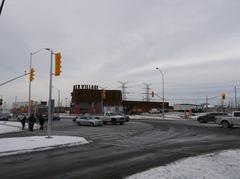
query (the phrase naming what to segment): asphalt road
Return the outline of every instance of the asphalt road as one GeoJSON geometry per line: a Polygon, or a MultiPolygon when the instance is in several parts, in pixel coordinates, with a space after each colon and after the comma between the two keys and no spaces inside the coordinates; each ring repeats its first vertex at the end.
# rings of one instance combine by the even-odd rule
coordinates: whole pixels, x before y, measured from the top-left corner
{"type": "MultiPolygon", "coordinates": [[[[225,149],[229,149],[240,148],[240,128],[224,129],[214,124],[199,124],[195,121],[173,121],[151,120],[136,120],[120,125],[105,125],[101,127],[95,127],[77,126],[69,120],[63,120],[59,121],[54,121],[53,135],[71,135],[84,137],[92,143],[75,147],[56,149],[11,156],[0,157],[0,168],[1,178],[72,178],[115,179],[122,178],[135,173],[154,167],[163,165],[182,158],[225,149]]],[[[25,132],[0,135],[0,138],[5,137],[25,136],[36,135],[45,135],[46,133],[38,131],[30,132],[25,132]]]]}

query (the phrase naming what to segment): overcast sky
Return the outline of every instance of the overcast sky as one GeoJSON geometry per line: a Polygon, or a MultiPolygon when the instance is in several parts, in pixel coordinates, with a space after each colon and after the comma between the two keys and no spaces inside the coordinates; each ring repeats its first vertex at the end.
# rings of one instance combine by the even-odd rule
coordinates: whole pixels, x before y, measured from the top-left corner
{"type": "MultiPolygon", "coordinates": [[[[149,83],[152,91],[161,95],[162,91],[162,75],[154,68],[159,67],[165,75],[165,97],[174,102],[202,102],[206,95],[210,97],[217,96],[214,103],[220,103],[220,93],[227,92],[227,99],[234,98],[234,85],[239,85],[240,67],[240,25],[239,21],[240,13],[240,0],[128,0],[6,0],[0,20],[0,59],[1,83],[23,73],[29,66],[29,59],[30,53],[44,47],[48,47],[55,51],[60,51],[62,55],[62,75],[58,77],[53,77],[53,97],[57,98],[57,89],[61,89],[61,97],[64,105],[66,100],[70,101],[73,84],[93,84],[112,89],[121,89],[119,81],[127,82],[127,99],[143,99],[145,95],[144,83],[149,83]]],[[[34,100],[47,100],[49,87],[49,71],[50,55],[48,51],[41,51],[33,56],[33,65],[36,70],[36,77],[32,84],[32,96],[34,100]]],[[[0,93],[9,106],[13,101],[28,101],[28,76],[0,87],[0,93]]],[[[161,100],[155,96],[152,100],[161,100]]]]}

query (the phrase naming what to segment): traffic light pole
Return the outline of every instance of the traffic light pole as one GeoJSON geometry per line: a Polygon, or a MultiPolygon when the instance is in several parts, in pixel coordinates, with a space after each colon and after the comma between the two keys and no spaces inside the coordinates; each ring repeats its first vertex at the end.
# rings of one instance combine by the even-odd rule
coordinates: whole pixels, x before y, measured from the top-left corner
{"type": "Polygon", "coordinates": [[[51,138],[52,126],[52,74],[53,54],[54,54],[52,50],[50,52],[50,76],[49,89],[49,93],[48,108],[48,125],[47,132],[48,138],[51,138]]]}
{"type": "MultiPolygon", "coordinates": [[[[29,78],[29,93],[28,108],[28,118],[30,118],[31,112],[31,105],[30,107],[31,103],[31,81],[29,78]]],[[[30,53],[30,60],[29,73],[32,67],[32,57],[33,53],[30,53]]]]}

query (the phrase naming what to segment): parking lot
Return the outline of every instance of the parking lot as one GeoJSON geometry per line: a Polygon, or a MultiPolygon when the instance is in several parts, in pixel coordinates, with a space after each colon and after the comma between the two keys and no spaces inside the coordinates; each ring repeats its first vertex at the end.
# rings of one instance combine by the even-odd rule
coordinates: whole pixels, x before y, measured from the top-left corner
{"type": "MultiPolygon", "coordinates": [[[[1,157],[0,165],[2,175],[6,178],[12,178],[21,176],[21,178],[40,178],[44,177],[49,178],[121,178],[152,167],[164,165],[175,160],[182,158],[224,149],[239,148],[240,144],[239,138],[240,136],[240,128],[224,129],[214,124],[201,124],[196,121],[190,120],[158,120],[154,119],[132,120],[122,125],[104,125],[100,127],[82,126],[78,126],[69,119],[64,119],[53,122],[53,135],[65,135],[85,137],[90,143],[82,146],[57,149],[45,151],[29,153],[16,156],[1,157]]],[[[19,133],[5,134],[0,135],[0,137],[43,135],[47,133],[36,130],[32,133],[27,131],[19,133]]]]}

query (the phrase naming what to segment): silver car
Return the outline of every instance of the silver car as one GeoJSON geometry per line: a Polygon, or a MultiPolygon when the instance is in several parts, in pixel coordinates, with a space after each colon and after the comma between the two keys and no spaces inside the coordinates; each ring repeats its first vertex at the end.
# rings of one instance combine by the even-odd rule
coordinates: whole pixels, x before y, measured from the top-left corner
{"type": "Polygon", "coordinates": [[[82,116],[78,117],[75,121],[75,123],[79,125],[94,126],[102,126],[103,123],[102,120],[95,118],[97,117],[91,116],[82,116]]]}
{"type": "Polygon", "coordinates": [[[11,116],[10,117],[10,113],[4,113],[0,112],[0,121],[8,121],[9,120],[11,116]]]}

